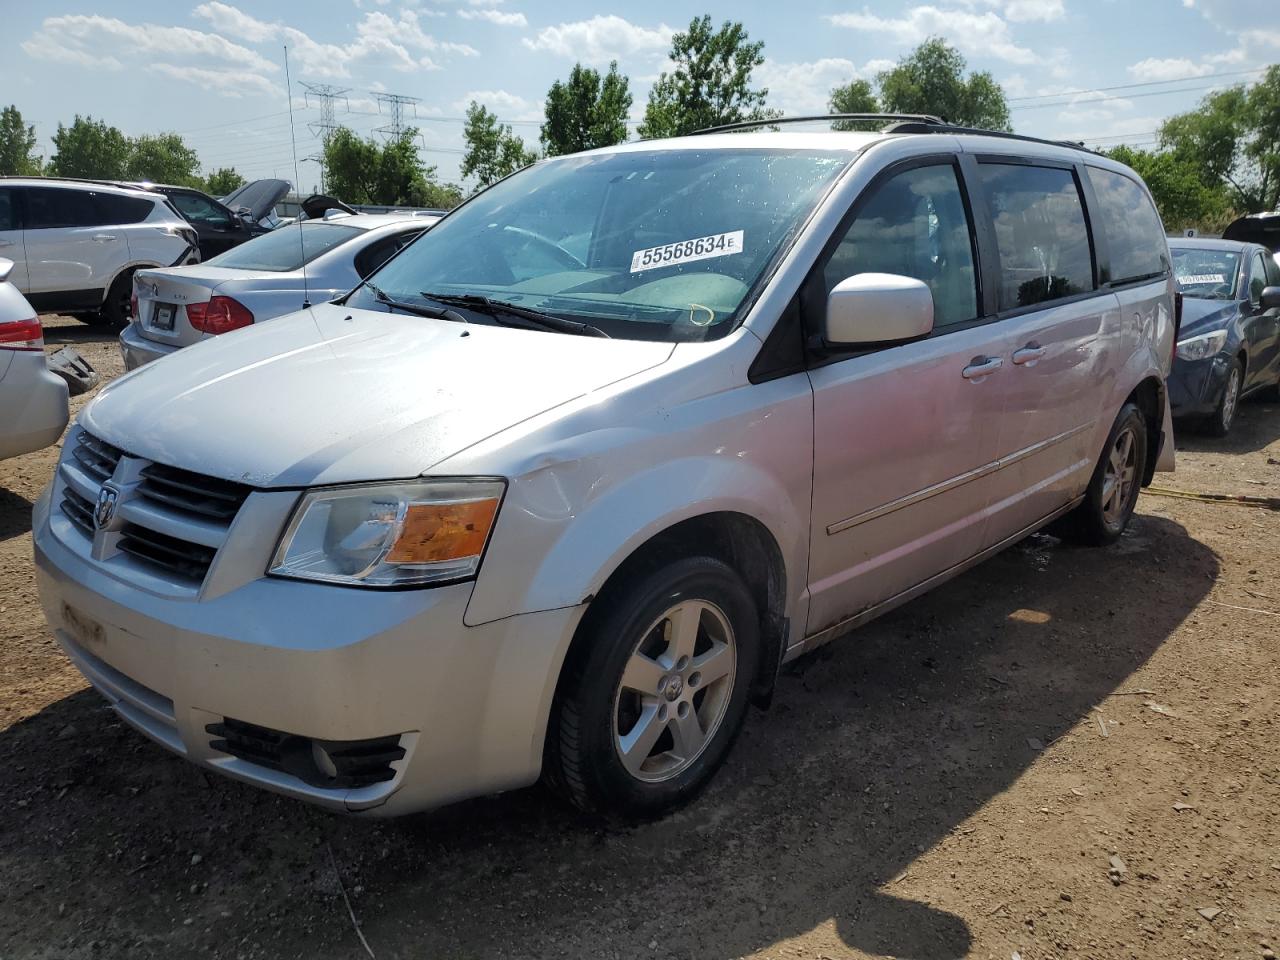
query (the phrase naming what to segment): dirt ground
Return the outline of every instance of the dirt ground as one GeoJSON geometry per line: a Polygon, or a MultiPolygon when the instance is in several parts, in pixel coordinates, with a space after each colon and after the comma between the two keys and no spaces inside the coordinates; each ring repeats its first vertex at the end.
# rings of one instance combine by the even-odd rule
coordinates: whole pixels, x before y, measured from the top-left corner
{"type": "MultiPolygon", "coordinates": [[[[386,822],[341,818],[197,770],[129,730],[86,685],[50,640],[34,594],[28,514],[57,457],[53,449],[0,464],[0,958],[365,957],[342,892],[377,958],[863,958],[1263,958],[1280,949],[1280,558],[1280,512],[1145,495],[1131,532],[1112,550],[1076,550],[1039,536],[786,671],[769,712],[755,712],[728,762],[702,800],[664,822],[622,830],[578,818],[537,788],[459,805],[433,814],[386,822]]],[[[1187,491],[1280,497],[1280,406],[1248,402],[1228,441],[1180,438],[1179,471],[1159,483],[1187,491]]],[[[51,345],[74,342],[107,378],[121,372],[113,342],[68,320],[47,328],[51,345]]]]}

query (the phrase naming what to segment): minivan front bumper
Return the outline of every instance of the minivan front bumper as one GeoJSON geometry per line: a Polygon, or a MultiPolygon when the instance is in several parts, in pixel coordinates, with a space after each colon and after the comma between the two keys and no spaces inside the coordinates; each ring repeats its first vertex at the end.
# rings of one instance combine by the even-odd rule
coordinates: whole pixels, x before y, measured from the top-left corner
{"type": "Polygon", "coordinates": [[[51,528],[48,490],[34,508],[33,527],[38,589],[46,617],[63,649],[124,720],[172,751],[200,765],[249,783],[337,811],[397,815],[534,783],[539,776],[546,723],[559,669],[581,612],[581,607],[533,613],[474,627],[462,624],[471,583],[422,590],[380,591],[329,586],[262,577],[213,599],[194,600],[159,596],[123,581],[64,544],[51,528]],[[228,721],[291,735],[294,744],[316,741],[328,744],[398,737],[404,756],[389,763],[394,772],[389,780],[356,787],[334,787],[220,750],[228,721]]]}

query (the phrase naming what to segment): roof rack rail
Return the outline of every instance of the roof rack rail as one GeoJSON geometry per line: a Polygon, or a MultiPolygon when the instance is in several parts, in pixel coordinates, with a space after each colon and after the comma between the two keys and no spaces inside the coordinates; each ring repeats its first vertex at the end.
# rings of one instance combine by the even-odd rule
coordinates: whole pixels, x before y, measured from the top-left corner
{"type": "Polygon", "coordinates": [[[1090,153],[1097,153],[1080,142],[1064,140],[1054,140],[1007,132],[943,123],[922,123],[910,121],[904,121],[886,129],[885,133],[919,133],[985,136],[1068,148],[1090,153]]]}
{"type": "Polygon", "coordinates": [[[695,135],[747,129],[756,127],[807,122],[832,121],[890,121],[907,122],[923,125],[946,125],[941,117],[925,114],[858,113],[835,113],[743,121],[700,129],[692,132],[695,135]]]}

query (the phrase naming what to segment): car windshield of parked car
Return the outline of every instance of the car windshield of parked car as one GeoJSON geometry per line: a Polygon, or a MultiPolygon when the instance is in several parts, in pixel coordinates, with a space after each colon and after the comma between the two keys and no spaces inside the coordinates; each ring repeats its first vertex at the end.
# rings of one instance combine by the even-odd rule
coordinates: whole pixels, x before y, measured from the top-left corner
{"type": "Polygon", "coordinates": [[[1230,251],[1190,248],[1176,248],[1171,250],[1175,276],[1184,294],[1193,298],[1229,300],[1234,298],[1239,266],[1239,254],[1230,251]]]}
{"type": "Polygon", "coordinates": [[[363,232],[360,228],[329,223],[303,223],[286,225],[252,239],[204,262],[211,266],[271,272],[287,272],[297,270],[304,264],[363,232]]]}
{"type": "MultiPolygon", "coordinates": [[[[678,341],[713,339],[730,330],[755,291],[853,154],[847,150],[705,149],[637,150],[568,157],[537,164],[490,188],[444,219],[376,273],[370,281],[385,297],[404,303],[431,303],[430,296],[480,296],[599,328],[612,337],[678,341]]],[[[352,306],[375,307],[376,293],[365,287],[348,301],[352,306]]],[[[476,313],[478,322],[496,319],[476,313]]]]}

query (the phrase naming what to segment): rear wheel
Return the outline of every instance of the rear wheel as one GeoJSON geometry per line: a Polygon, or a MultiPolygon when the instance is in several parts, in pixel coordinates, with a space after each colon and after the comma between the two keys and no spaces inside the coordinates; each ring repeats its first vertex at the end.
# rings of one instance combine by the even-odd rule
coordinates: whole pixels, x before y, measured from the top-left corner
{"type": "Polygon", "coordinates": [[[1148,449],[1148,436],[1146,420],[1141,410],[1133,403],[1125,403],[1110,433],[1101,458],[1094,471],[1083,502],[1056,525],[1052,532],[1072,542],[1090,546],[1104,546],[1115,542],[1124,532],[1133,514],[1144,474],[1148,449]]]}
{"type": "Polygon", "coordinates": [[[112,283],[96,321],[90,320],[91,325],[99,326],[112,330],[121,330],[129,321],[131,312],[130,307],[132,288],[132,271],[126,271],[112,283]]]}
{"type": "Polygon", "coordinates": [[[653,571],[625,591],[600,600],[606,605],[593,613],[583,649],[566,668],[548,733],[545,769],[550,786],[582,810],[651,819],[688,802],[706,785],[728,752],[742,724],[760,650],[757,608],[747,587],[732,568],[715,558],[693,557],[653,571]]]}
{"type": "Polygon", "coordinates": [[[1238,358],[1233,361],[1222,396],[1215,410],[1206,423],[1205,428],[1210,435],[1221,437],[1227,436],[1233,423],[1238,407],[1243,379],[1243,365],[1238,358]]]}

